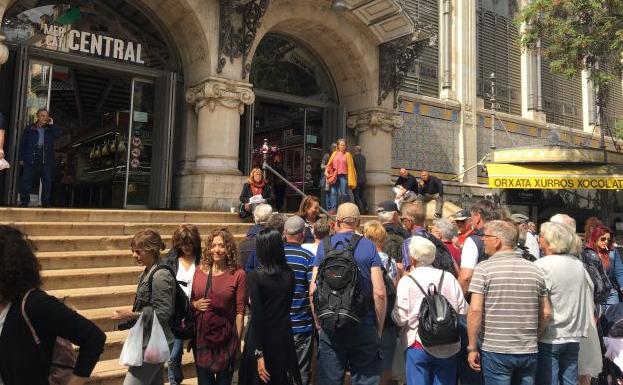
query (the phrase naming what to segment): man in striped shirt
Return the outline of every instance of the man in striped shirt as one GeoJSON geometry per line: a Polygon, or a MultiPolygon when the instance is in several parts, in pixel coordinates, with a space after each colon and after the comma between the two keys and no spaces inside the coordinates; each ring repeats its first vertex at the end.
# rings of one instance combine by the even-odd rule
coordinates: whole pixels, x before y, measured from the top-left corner
{"type": "Polygon", "coordinates": [[[506,221],[495,220],[485,224],[483,237],[485,253],[490,257],[476,266],[469,288],[472,295],[468,315],[468,361],[473,370],[483,371],[486,385],[508,385],[512,384],[529,385],[534,384],[537,365],[537,355],[538,351],[537,338],[543,331],[551,318],[551,308],[548,298],[543,274],[537,266],[522,258],[520,254],[514,251],[518,236],[518,229],[514,224],[506,221]],[[482,361],[478,347],[479,336],[482,343],[482,361]]]}
{"type": "Polygon", "coordinates": [[[296,215],[287,219],[284,226],[284,247],[287,263],[294,272],[295,276],[295,283],[294,294],[290,312],[293,334],[303,385],[309,385],[311,376],[310,375],[312,352],[313,329],[312,320],[312,315],[309,300],[309,286],[312,276],[314,255],[300,246],[304,240],[305,223],[301,217],[296,215]]]}

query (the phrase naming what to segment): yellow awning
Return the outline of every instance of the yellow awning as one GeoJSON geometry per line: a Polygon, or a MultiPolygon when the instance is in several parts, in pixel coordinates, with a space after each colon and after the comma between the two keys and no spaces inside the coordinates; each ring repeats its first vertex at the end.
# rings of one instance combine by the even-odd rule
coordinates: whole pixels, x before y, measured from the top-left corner
{"type": "Polygon", "coordinates": [[[488,184],[490,188],[511,189],[617,189],[623,189],[623,165],[578,165],[574,166],[569,164],[560,165],[556,164],[512,164],[490,163],[486,165],[488,176],[488,184]]]}

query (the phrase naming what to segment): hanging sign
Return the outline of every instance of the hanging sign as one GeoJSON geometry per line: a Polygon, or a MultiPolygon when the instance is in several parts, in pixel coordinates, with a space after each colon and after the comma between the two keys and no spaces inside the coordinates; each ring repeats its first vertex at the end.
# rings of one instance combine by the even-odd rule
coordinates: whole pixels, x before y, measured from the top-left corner
{"type": "Polygon", "coordinates": [[[52,49],[56,50],[78,52],[106,58],[111,58],[137,64],[145,64],[142,55],[142,44],[135,42],[127,41],[94,33],[72,29],[68,29],[61,26],[42,23],[40,26],[41,32],[45,37],[44,48],[52,49]]]}

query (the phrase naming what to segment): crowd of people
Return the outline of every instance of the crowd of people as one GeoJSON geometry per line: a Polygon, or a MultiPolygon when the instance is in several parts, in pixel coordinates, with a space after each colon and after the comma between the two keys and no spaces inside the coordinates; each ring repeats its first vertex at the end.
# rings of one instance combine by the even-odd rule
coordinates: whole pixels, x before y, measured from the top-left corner
{"type": "MultiPolygon", "coordinates": [[[[117,310],[112,316],[121,329],[133,328],[140,321],[143,354],[147,356],[154,325],[160,324],[170,353],[168,362],[149,361],[129,367],[124,384],[162,384],[167,371],[169,384],[183,383],[182,358],[186,345],[193,353],[199,384],[231,384],[237,370],[239,384],[265,384],[330,385],[348,382],[356,385],[405,383],[409,385],[518,384],[566,385],[589,384],[594,377],[613,385],[621,377],[613,356],[604,357],[609,341],[623,336],[616,334],[615,322],[623,318],[623,307],[618,306],[623,282],[623,263],[614,244],[613,232],[595,218],[587,220],[582,241],[573,218],[560,213],[541,225],[538,235],[525,214],[511,214],[490,200],[482,200],[450,217],[427,222],[422,200],[378,203],[377,219],[363,223],[358,205],[348,202],[337,205],[334,219],[319,215],[319,198],[310,196],[302,200],[299,211],[291,217],[274,211],[267,200],[252,206],[254,224],[240,244],[226,227],[202,235],[196,225],[181,225],[174,231],[170,252],[160,255],[165,246],[159,233],[149,228],[136,233],[130,245],[133,256],[145,269],[139,277],[135,301],[131,310],[117,310]],[[188,303],[184,331],[180,327],[180,303],[188,303]]],[[[69,384],[85,383],[103,350],[105,334],[65,304],[41,291],[40,267],[28,238],[14,227],[0,227],[0,384],[44,384],[52,373],[57,336],[80,347],[71,373],[65,374],[69,384]]],[[[245,189],[261,188],[261,180],[253,175],[245,189]]]]}

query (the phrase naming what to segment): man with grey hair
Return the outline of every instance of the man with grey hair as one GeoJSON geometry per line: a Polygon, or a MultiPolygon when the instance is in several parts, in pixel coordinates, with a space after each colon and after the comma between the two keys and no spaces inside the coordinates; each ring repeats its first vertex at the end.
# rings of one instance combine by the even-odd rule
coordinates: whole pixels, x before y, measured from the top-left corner
{"type": "Polygon", "coordinates": [[[541,225],[541,230],[539,242],[544,257],[534,262],[544,273],[545,284],[553,311],[553,318],[539,339],[538,367],[539,371],[538,385],[574,385],[578,383],[578,361],[580,342],[588,336],[594,307],[592,291],[593,287],[592,282],[581,261],[575,256],[571,254],[576,248],[576,236],[567,225],[553,222],[546,222],[541,225]]]}
{"type": "Polygon", "coordinates": [[[408,384],[426,383],[430,381],[422,382],[424,378],[436,378],[436,383],[447,384],[456,384],[457,368],[457,355],[460,350],[460,342],[430,346],[422,346],[422,342],[418,333],[419,311],[425,295],[418,287],[427,288],[432,285],[446,298],[457,314],[466,314],[467,305],[457,280],[452,275],[432,266],[436,257],[437,247],[429,240],[420,236],[413,236],[409,241],[408,247],[412,268],[404,279],[400,280],[397,289],[396,304],[392,313],[392,317],[398,327],[402,328],[401,338],[403,346],[407,347],[405,354],[406,362],[406,375],[408,384]]]}
{"type": "Polygon", "coordinates": [[[468,315],[468,363],[473,370],[483,372],[485,383],[504,384],[533,384],[536,375],[538,347],[537,340],[549,322],[551,315],[551,307],[548,299],[543,273],[536,265],[522,258],[521,254],[515,251],[519,231],[514,224],[501,220],[493,220],[485,225],[483,234],[484,248],[489,258],[476,266],[470,285],[471,300],[468,315]],[[479,339],[482,344],[482,359],[478,345],[479,339]]]}
{"type": "MultiPolygon", "coordinates": [[[[264,228],[274,229],[280,233],[283,233],[285,224],[288,218],[289,217],[285,214],[277,212],[272,212],[268,217],[264,226],[264,228]]],[[[256,269],[260,266],[259,262],[254,249],[249,255],[247,260],[246,265],[240,265],[245,267],[245,271],[248,273],[256,269]]]]}
{"type": "Polygon", "coordinates": [[[258,204],[255,208],[253,212],[254,224],[247,232],[245,239],[240,242],[239,247],[239,258],[238,262],[240,266],[246,266],[248,260],[250,255],[256,251],[255,241],[256,237],[259,232],[266,227],[266,223],[273,211],[271,205],[267,204],[258,204]]]}
{"type": "Polygon", "coordinates": [[[385,253],[397,263],[402,262],[402,246],[405,239],[412,235],[400,224],[400,214],[397,206],[394,201],[389,200],[380,202],[377,206],[377,216],[387,233],[387,237],[383,245],[383,252],[385,253]]]}
{"type": "Polygon", "coordinates": [[[438,218],[433,221],[433,226],[431,230],[432,234],[443,242],[452,257],[459,267],[460,266],[461,260],[461,249],[456,246],[453,242],[453,240],[458,234],[458,228],[454,223],[447,219],[442,218],[438,218]]]}
{"type": "Polygon", "coordinates": [[[577,229],[576,220],[572,217],[566,214],[559,213],[554,215],[550,218],[550,222],[562,224],[568,227],[571,232],[575,235],[574,240],[575,238],[575,248],[569,251],[569,254],[577,256],[581,254],[582,248],[582,242],[581,238],[577,235],[576,231],[577,229]]]}

